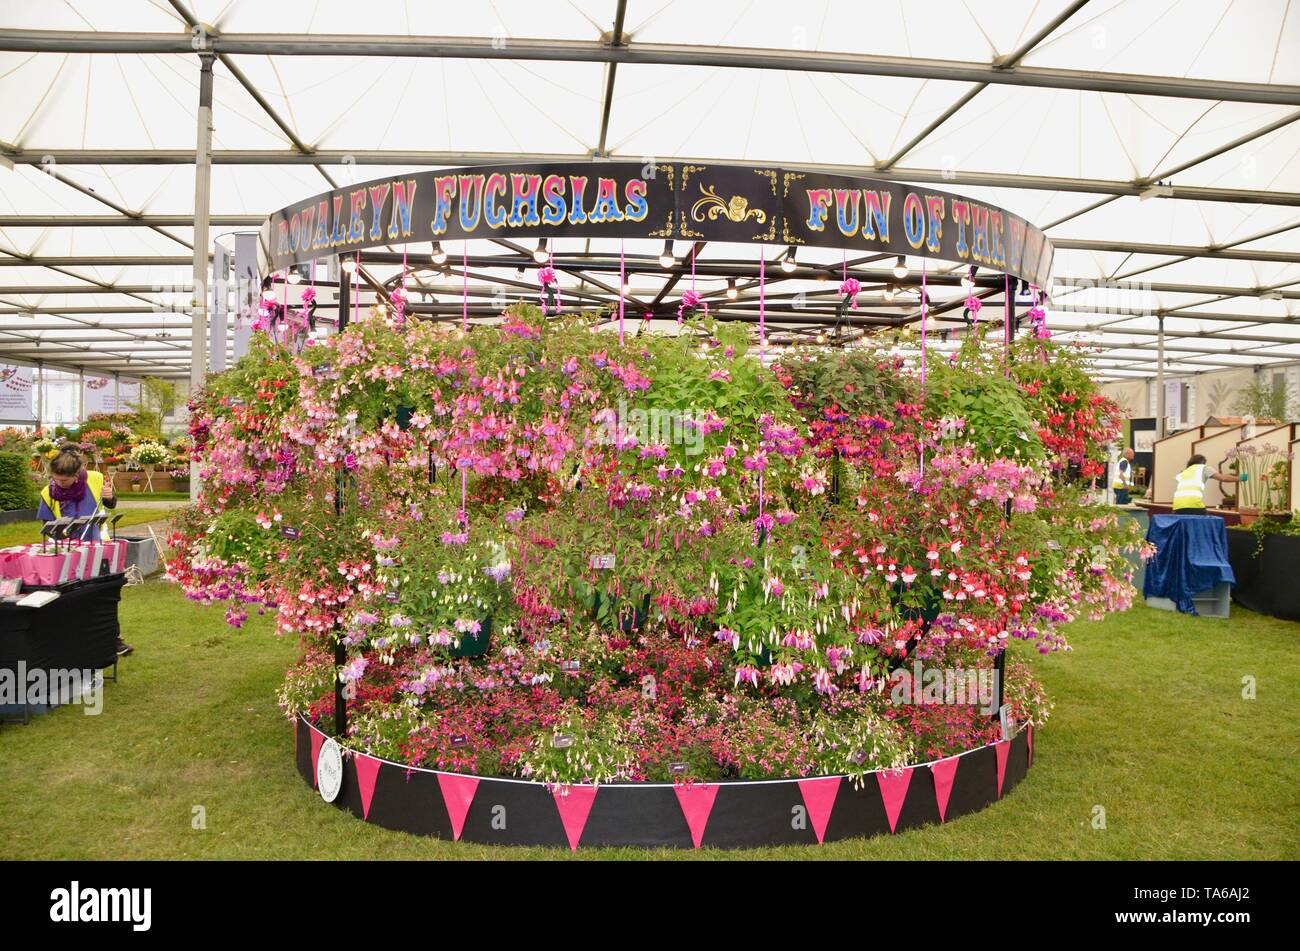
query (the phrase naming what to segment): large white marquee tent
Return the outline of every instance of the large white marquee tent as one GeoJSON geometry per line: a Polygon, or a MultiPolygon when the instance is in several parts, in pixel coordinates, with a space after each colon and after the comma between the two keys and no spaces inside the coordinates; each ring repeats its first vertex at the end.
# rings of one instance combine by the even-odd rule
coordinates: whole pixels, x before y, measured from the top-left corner
{"type": "MultiPolygon", "coordinates": [[[[1057,246],[1049,323],[1057,336],[1093,346],[1097,373],[1110,381],[1253,367],[1293,367],[1300,355],[1300,9],[1288,0],[939,0],[933,3],[745,0],[494,0],[478,3],[203,0],[2,0],[0,18],[0,360],[84,373],[190,377],[195,242],[206,253],[220,236],[255,230],[269,212],[325,189],[410,169],[514,160],[655,159],[787,165],[933,184],[1005,207],[1044,228],[1057,246]],[[196,230],[201,52],[214,54],[209,215],[196,230]]],[[[671,292],[672,273],[649,266],[631,277],[629,294],[652,300],[671,292]]],[[[875,295],[870,308],[904,325],[920,317],[916,297],[875,295]]],[[[513,263],[475,271],[476,294],[498,284],[525,297],[513,263]]],[[[959,286],[936,291],[938,329],[960,315],[959,286]]],[[[568,273],[563,290],[607,297],[611,288],[591,274],[568,273]]],[[[825,276],[801,271],[779,293],[827,294],[825,276]]],[[[429,300],[461,279],[458,272],[419,278],[429,300]]],[[[817,332],[815,308],[806,320],[773,320],[792,335],[817,332]]],[[[834,274],[841,255],[812,253],[799,261],[834,274]]],[[[698,258],[734,256],[735,249],[705,245],[698,258]]],[[[472,256],[503,250],[486,241],[469,243],[472,256]]],[[[594,242],[585,251],[617,254],[617,242],[594,242]]]]}

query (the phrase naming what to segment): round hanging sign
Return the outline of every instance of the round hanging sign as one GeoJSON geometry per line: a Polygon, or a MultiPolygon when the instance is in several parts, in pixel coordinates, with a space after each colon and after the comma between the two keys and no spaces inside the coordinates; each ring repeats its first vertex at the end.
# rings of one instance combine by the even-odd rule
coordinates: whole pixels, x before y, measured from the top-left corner
{"type": "Polygon", "coordinates": [[[333,802],[337,797],[341,789],[343,773],[341,749],[338,743],[332,738],[327,738],[323,743],[319,755],[317,769],[317,784],[321,797],[327,802],[333,802]]]}

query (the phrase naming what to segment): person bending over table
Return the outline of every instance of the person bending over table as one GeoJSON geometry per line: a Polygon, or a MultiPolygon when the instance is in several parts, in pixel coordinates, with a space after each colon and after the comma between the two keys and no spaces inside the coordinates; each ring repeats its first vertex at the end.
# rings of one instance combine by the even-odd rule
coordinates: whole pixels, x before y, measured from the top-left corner
{"type": "Polygon", "coordinates": [[[1174,514],[1185,515],[1206,515],[1207,511],[1204,500],[1204,490],[1210,479],[1226,483],[1246,482],[1248,477],[1244,472],[1240,476],[1224,474],[1209,470],[1204,454],[1195,454],[1189,460],[1187,466],[1176,478],[1176,485],[1172,506],[1174,514]]]}
{"type": "MultiPolygon", "coordinates": [[[[75,518],[97,514],[102,509],[116,508],[117,502],[111,481],[107,481],[102,473],[87,468],[80,452],[74,445],[65,444],[50,464],[50,483],[42,489],[37,518],[46,523],[63,517],[75,518]]],[[[82,537],[86,540],[100,541],[100,528],[95,526],[86,530],[82,537]]],[[[134,649],[119,638],[118,655],[130,654],[134,649]]]]}

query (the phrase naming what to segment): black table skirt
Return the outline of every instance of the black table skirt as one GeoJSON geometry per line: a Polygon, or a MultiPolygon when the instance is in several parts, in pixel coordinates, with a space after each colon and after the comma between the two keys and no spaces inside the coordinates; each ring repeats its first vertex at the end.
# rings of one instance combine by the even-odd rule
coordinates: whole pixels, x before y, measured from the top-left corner
{"type": "Polygon", "coordinates": [[[102,669],[114,665],[120,629],[118,610],[126,575],[119,573],[61,587],[59,598],[40,608],[25,608],[6,603],[0,605],[0,668],[16,671],[18,662],[23,661],[28,670],[69,670],[102,669]]]}
{"type": "Polygon", "coordinates": [[[1256,558],[1257,536],[1250,530],[1229,530],[1229,559],[1236,578],[1232,599],[1248,609],[1282,619],[1300,622],[1300,537],[1275,534],[1266,535],[1262,552],[1256,558]]]}

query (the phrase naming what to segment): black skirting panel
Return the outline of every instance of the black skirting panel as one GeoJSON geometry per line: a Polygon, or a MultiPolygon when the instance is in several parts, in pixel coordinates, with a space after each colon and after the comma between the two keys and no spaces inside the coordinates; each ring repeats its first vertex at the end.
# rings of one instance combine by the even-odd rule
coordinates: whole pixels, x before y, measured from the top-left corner
{"type": "MultiPolygon", "coordinates": [[[[952,820],[990,805],[1013,789],[1026,774],[1032,760],[1032,727],[1007,740],[938,762],[866,775],[858,784],[843,776],[759,782],[733,781],[687,786],[629,783],[553,788],[541,783],[415,769],[357,754],[344,752],[342,787],[333,805],[375,826],[422,835],[488,844],[563,847],[740,848],[816,843],[884,834],[952,820]]],[[[304,719],[296,720],[296,767],[309,786],[315,786],[315,766],[325,735],[304,719]]]]}

